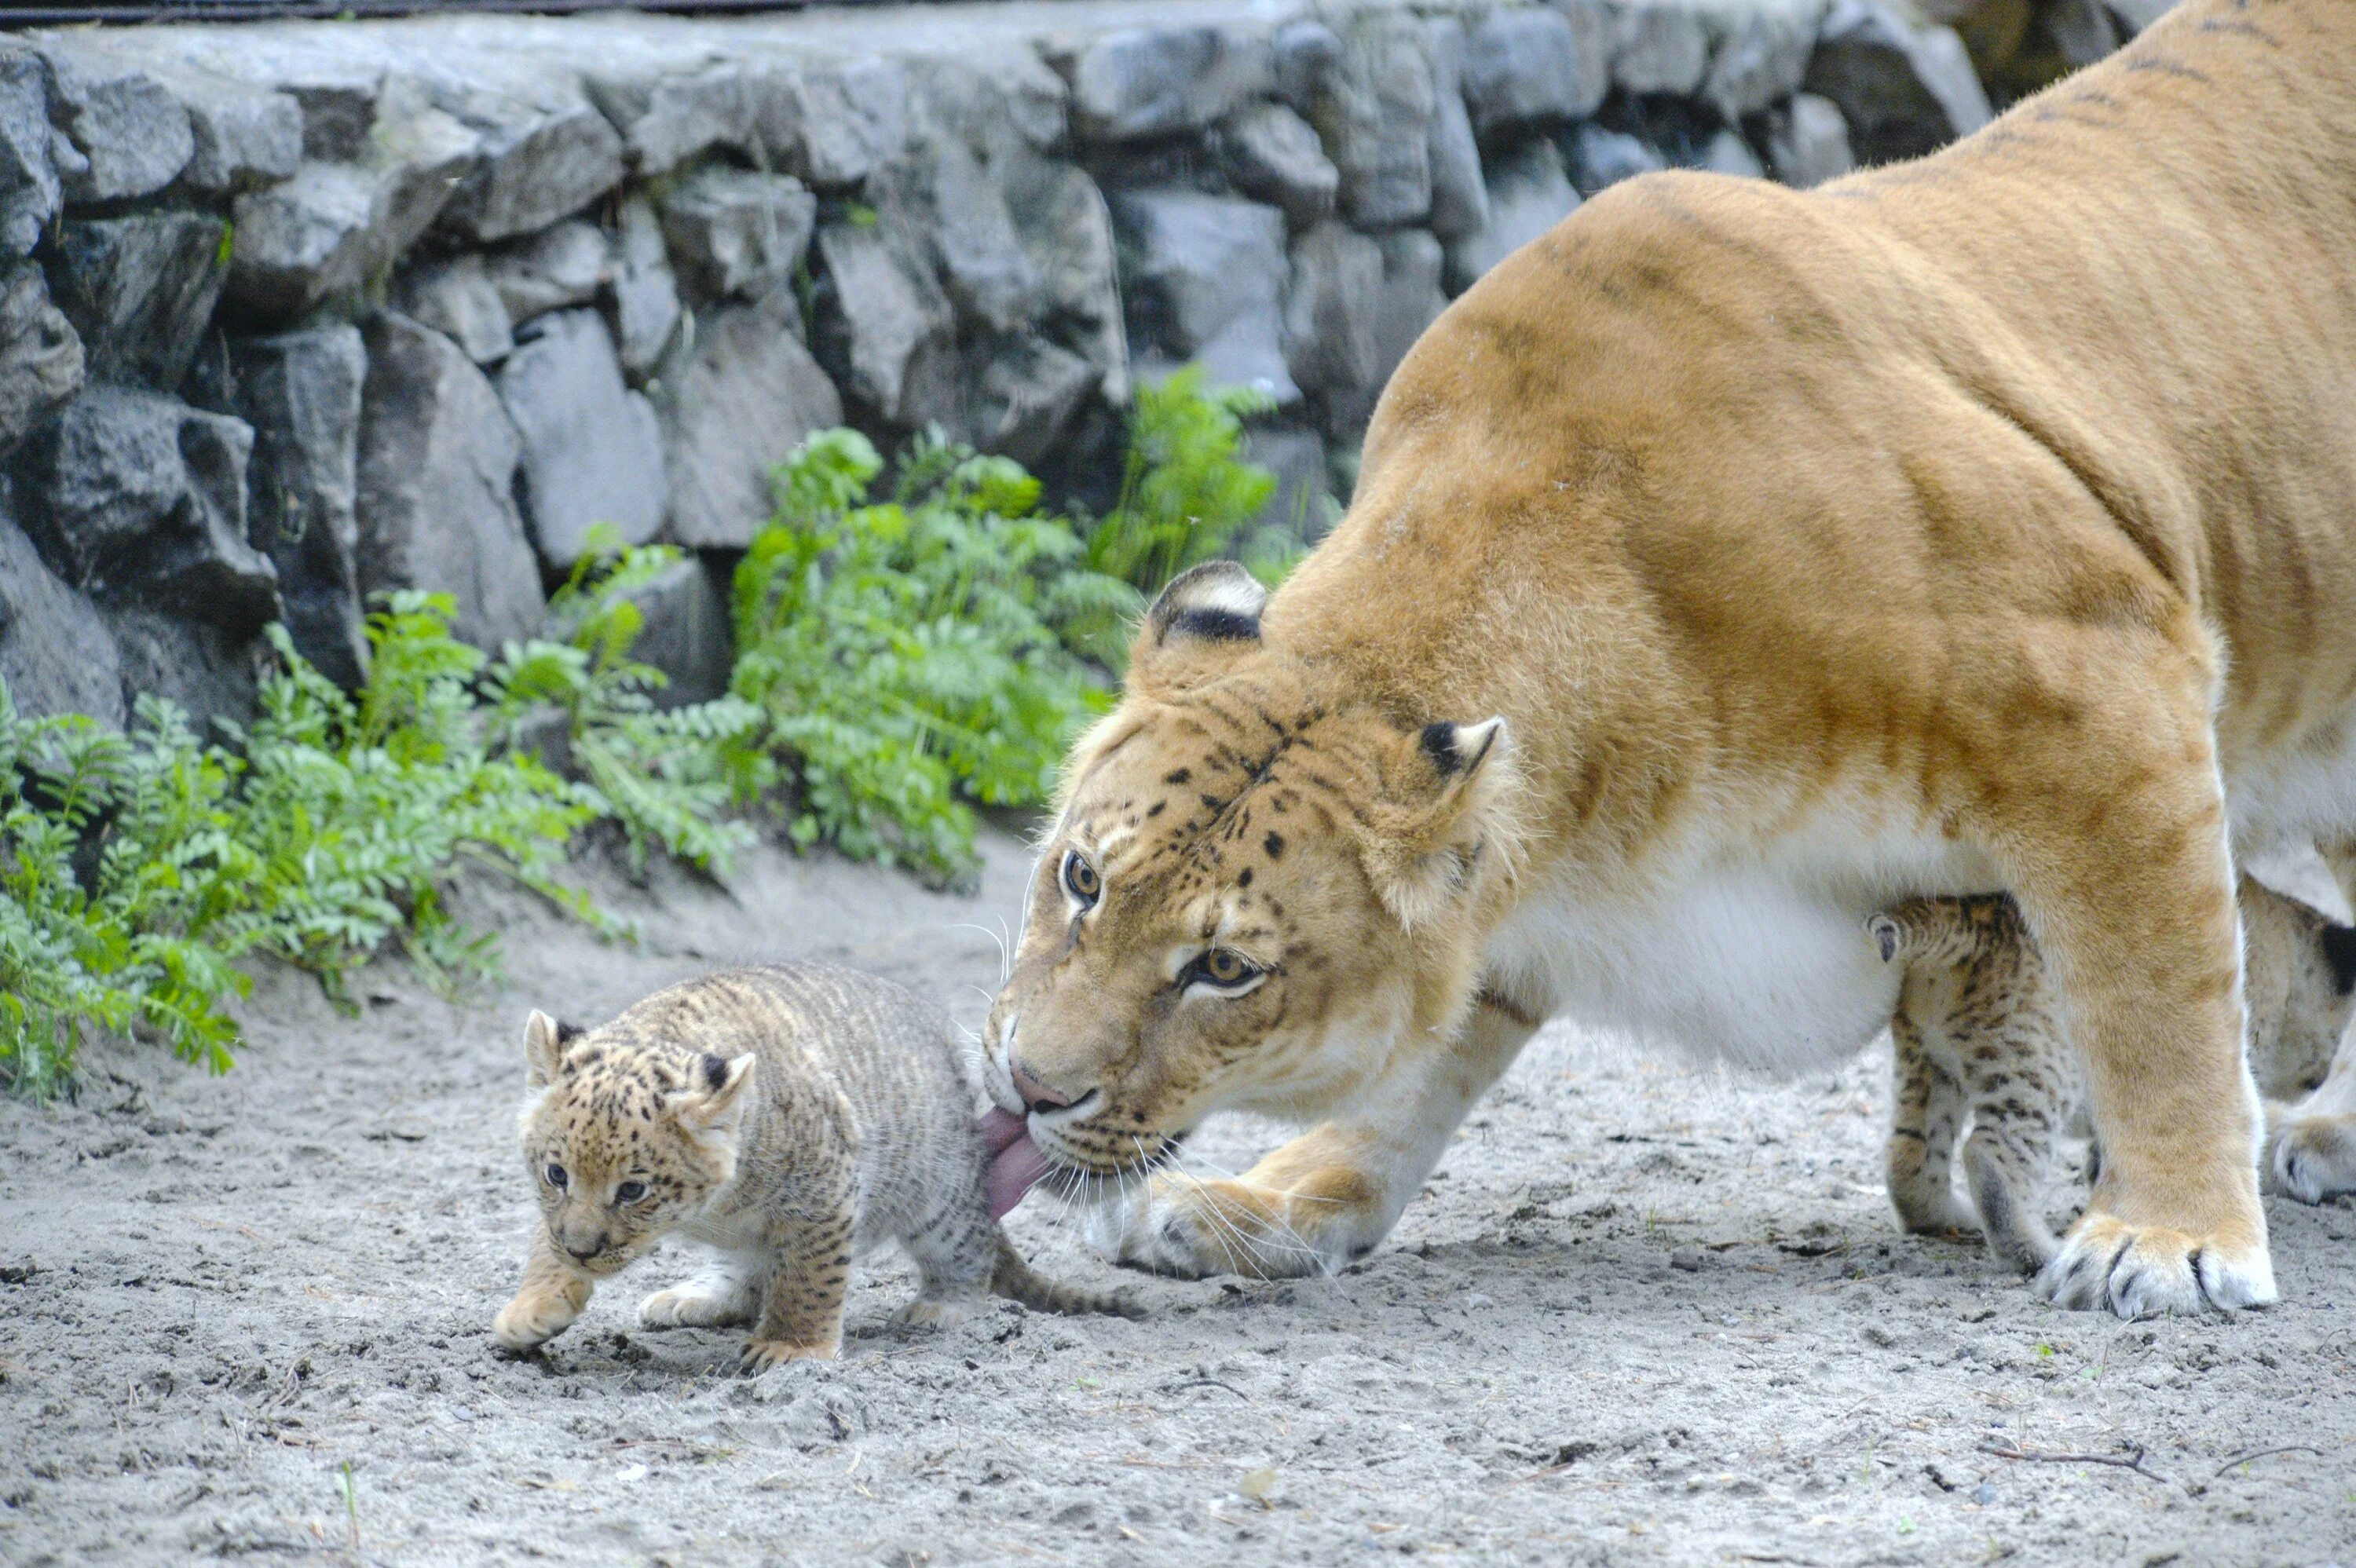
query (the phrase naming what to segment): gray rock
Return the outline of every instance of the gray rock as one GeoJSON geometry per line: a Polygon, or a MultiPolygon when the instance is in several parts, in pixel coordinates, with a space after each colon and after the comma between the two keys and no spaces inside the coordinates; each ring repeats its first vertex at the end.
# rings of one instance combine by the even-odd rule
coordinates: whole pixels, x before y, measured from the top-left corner
{"type": "Polygon", "coordinates": [[[820,359],[846,396],[903,430],[955,418],[959,403],[954,312],[945,293],[926,269],[894,247],[879,225],[821,224],[814,245],[822,271],[816,336],[820,359]]]}
{"type": "Polygon", "coordinates": [[[236,197],[229,297],[252,313],[282,319],[302,315],[328,298],[350,293],[389,273],[394,262],[434,222],[475,156],[477,137],[452,117],[421,101],[413,91],[389,86],[376,104],[377,118],[359,163],[304,162],[290,179],[236,197]]]}
{"type": "Polygon", "coordinates": [[[1374,315],[1375,362],[1361,405],[1354,411],[1343,411],[1353,436],[1362,432],[1384,387],[1419,336],[1448,305],[1444,289],[1445,249],[1435,236],[1419,230],[1398,230],[1377,238],[1383,262],[1383,276],[1374,315]]]}
{"type": "Polygon", "coordinates": [[[834,387],[781,318],[782,303],[775,301],[728,306],[701,318],[691,356],[664,378],[672,393],[663,413],[671,482],[670,536],[692,548],[743,549],[769,519],[774,507],[768,474],[809,432],[842,423],[844,410],[834,387]]]}
{"type": "Polygon", "coordinates": [[[1836,104],[1813,93],[1795,94],[1787,107],[1770,112],[1767,152],[1776,179],[1798,188],[1807,188],[1848,173],[1854,165],[1845,121],[1836,104]]]}
{"type": "Polygon", "coordinates": [[[1612,84],[1615,47],[1615,30],[1612,0],[1547,0],[1550,9],[1563,17],[1572,33],[1575,63],[1578,70],[1575,101],[1590,106],[1579,112],[1583,115],[1594,112],[1607,96],[1612,84]]]}
{"type": "Polygon", "coordinates": [[[1295,227],[1308,228],[1333,213],[1338,189],[1339,173],[1324,154],[1314,129],[1291,110],[1280,102],[1259,101],[1240,109],[1221,126],[1219,145],[1224,169],[1237,189],[1251,198],[1281,208],[1295,227]]]}
{"type": "Polygon", "coordinates": [[[1851,148],[1861,162],[1871,164],[1920,156],[1976,129],[1991,117],[1990,107],[1960,40],[1952,30],[1940,27],[1913,27],[1880,0],[1834,0],[1826,18],[1806,77],[1806,90],[1835,103],[1847,125],[1851,148]]]}
{"type": "Polygon", "coordinates": [[[713,165],[700,168],[663,192],[659,199],[662,231],[682,272],[705,297],[758,299],[786,282],[802,263],[815,226],[817,199],[794,177],[713,165]]]}
{"type": "Polygon", "coordinates": [[[1132,342],[1171,362],[1198,361],[1212,385],[1256,388],[1287,404],[1301,396],[1281,352],[1281,298],[1289,272],[1282,213],[1272,208],[1186,190],[1118,192],[1111,200],[1113,218],[1131,261],[1125,277],[1132,342]]]}
{"type": "Polygon", "coordinates": [[[1569,172],[1575,187],[1581,195],[1590,197],[1620,180],[1668,166],[1665,159],[1638,137],[1590,123],[1580,125],[1569,141],[1569,172]]]}
{"type": "Polygon", "coordinates": [[[1420,23],[1407,13],[1366,11],[1351,18],[1342,37],[1341,59],[1324,77],[1309,115],[1340,172],[1340,211],[1355,228],[1378,229],[1419,222],[1428,215],[1431,201],[1430,144],[1435,101],[1420,23]]]}
{"type": "Polygon", "coordinates": [[[1730,125],[1789,98],[1803,82],[1823,15],[1824,0],[1736,0],[1718,6],[1708,15],[1712,55],[1699,91],[1730,125]]]}
{"type": "Polygon", "coordinates": [[[387,74],[380,60],[328,50],[261,62],[274,88],[294,97],[303,116],[303,157],[320,161],[345,162],[360,160],[367,153],[387,74]]]}
{"type": "Polygon", "coordinates": [[[561,311],[542,317],[509,357],[497,379],[498,389],[521,443],[521,498],[530,532],[543,564],[553,572],[568,569],[588,549],[591,529],[608,525],[626,544],[646,543],[660,528],[667,509],[663,443],[654,409],[641,394],[626,389],[611,335],[597,311],[561,311]]]}
{"type": "Polygon", "coordinates": [[[76,167],[60,167],[66,196],[78,202],[112,201],[151,195],[170,184],[189,163],[196,146],[187,112],[157,76],[116,49],[104,34],[48,34],[35,45],[50,67],[51,118],[66,133],[80,158],[76,167]]]}
{"type": "Polygon", "coordinates": [[[1706,144],[1695,166],[1708,171],[1743,177],[1763,178],[1767,171],[1759,157],[1739,133],[1731,129],[1720,129],[1706,144]]]}
{"type": "Polygon", "coordinates": [[[62,193],[51,150],[56,136],[48,115],[48,71],[38,56],[22,46],[0,38],[0,249],[12,255],[28,254],[62,206],[62,193]]]}
{"type": "Polygon", "coordinates": [[[1296,383],[1312,397],[1333,398],[1352,408],[1367,396],[1376,375],[1376,318],[1384,276],[1383,255],[1376,241],[1333,220],[1316,227],[1292,244],[1284,312],[1284,347],[1288,367],[1296,383]]]}
{"type": "Polygon", "coordinates": [[[655,695],[659,707],[674,708],[717,698],[727,692],[734,667],[733,631],[728,572],[720,561],[691,556],[673,564],[624,597],[639,610],[643,626],[629,656],[665,673],[669,682],[655,695]]]}
{"type": "Polygon", "coordinates": [[[118,658],[123,688],[133,698],[148,694],[171,701],[187,714],[201,736],[219,720],[242,725],[252,719],[264,667],[265,643],[252,635],[141,605],[103,603],[99,610],[118,658]]]}
{"type": "Polygon", "coordinates": [[[183,210],[155,210],[118,218],[70,220],[64,224],[58,246],[58,301],[82,339],[90,371],[95,377],[141,380],[163,389],[177,388],[184,379],[228,277],[224,248],[228,225],[212,215],[183,210]]]}
{"type": "Polygon", "coordinates": [[[621,182],[624,173],[622,141],[607,119],[589,103],[580,102],[485,125],[478,159],[438,216],[439,228],[469,242],[485,243],[531,234],[584,209],[621,182]]]}
{"type": "Polygon", "coordinates": [[[11,519],[0,515],[0,676],[18,713],[34,717],[81,712],[118,729],[125,719],[120,656],[107,625],[93,605],[50,572],[27,535],[11,519]]]}
{"type": "Polygon", "coordinates": [[[304,119],[300,104],[288,93],[254,88],[206,71],[188,69],[163,73],[163,80],[188,114],[193,151],[179,177],[186,186],[208,195],[230,194],[288,177],[295,172],[303,154],[304,119]]]}
{"type": "Polygon", "coordinates": [[[241,420],[196,410],[170,397],[136,388],[98,382],[88,388],[27,446],[21,467],[25,526],[59,575],[102,603],[145,605],[248,636],[279,613],[276,569],[247,539],[246,481],[253,432],[241,420]]]}
{"type": "Polygon", "coordinates": [[[2052,0],[2043,10],[2043,22],[2065,64],[2072,69],[2082,69],[2108,56],[2121,45],[2120,31],[2104,0],[2052,0]]]}
{"type": "Polygon", "coordinates": [[[1117,266],[1114,232],[1108,207],[1093,179],[1075,165],[1041,159],[1024,165],[1008,181],[1007,195],[1018,238],[1039,277],[1042,322],[1049,336],[1087,361],[1096,370],[1102,400],[1116,408],[1127,404],[1129,350],[1117,266]]]}
{"type": "Polygon", "coordinates": [[[657,176],[716,148],[749,151],[761,145],[758,133],[766,100],[775,84],[758,81],[749,69],[728,63],[685,74],[640,75],[594,72],[584,80],[590,97],[623,137],[626,156],[639,176],[657,176]]]}
{"type": "Polygon", "coordinates": [[[250,472],[249,533],[275,565],[288,632],[298,652],[328,677],[350,688],[365,677],[369,654],[357,577],[357,460],[367,358],[359,329],[341,325],[231,343],[234,409],[255,432],[250,472]]]}
{"type": "Polygon", "coordinates": [[[1450,287],[1460,293],[1515,250],[1547,231],[1580,206],[1580,197],[1565,173],[1558,152],[1550,142],[1537,139],[1492,166],[1489,188],[1492,223],[1481,233],[1446,246],[1450,287]]]}
{"type": "Polygon", "coordinates": [[[1436,101],[1428,143],[1432,194],[1429,223],[1433,231],[1451,237],[1475,232],[1488,223],[1485,181],[1472,119],[1465,104],[1463,87],[1465,30],[1454,17],[1428,17],[1423,23],[1436,101]]]}
{"type": "Polygon", "coordinates": [[[905,149],[908,122],[908,82],[905,66],[894,59],[866,59],[809,67],[790,79],[792,110],[775,112],[763,135],[771,157],[822,190],[853,187],[905,149]],[[783,123],[784,118],[794,122],[789,133],[783,123]]]}
{"type": "Polygon", "coordinates": [[[1328,531],[1338,507],[1330,494],[1325,442],[1315,431],[1291,428],[1251,428],[1247,433],[1244,459],[1272,473],[1278,480],[1277,490],[1255,524],[1257,529],[1274,529],[1302,544],[1313,543],[1328,531]]]}
{"type": "Polygon", "coordinates": [[[901,245],[911,253],[924,253],[961,322],[1008,334],[1027,326],[1039,311],[1041,279],[1017,233],[1005,193],[969,148],[955,141],[943,139],[872,177],[869,187],[887,225],[895,230],[901,245]]]}
{"type": "Polygon", "coordinates": [[[632,378],[642,378],[652,372],[678,328],[682,310],[674,275],[669,265],[659,219],[651,205],[639,197],[623,204],[610,264],[618,352],[624,370],[632,378]]]}
{"type": "Polygon", "coordinates": [[[1037,336],[1016,336],[992,342],[967,359],[968,385],[963,423],[951,432],[980,450],[1005,455],[1028,467],[1039,464],[1070,424],[1073,417],[1101,383],[1101,373],[1087,358],[1037,336]]]}
{"type": "Polygon", "coordinates": [[[485,649],[534,635],[546,610],[540,572],[513,496],[521,443],[490,382],[449,338],[388,311],[369,322],[358,467],[358,581],[363,593],[412,587],[451,592],[456,603],[455,635],[485,649]]]}
{"type": "Polygon", "coordinates": [[[1709,62],[1709,39],[1703,12],[1690,0],[1612,0],[1613,39],[1612,79],[1625,91],[1643,94],[1689,94],[1699,85],[1709,62]]]}
{"type": "Polygon", "coordinates": [[[1561,13],[1537,6],[1499,7],[1476,19],[1466,30],[1463,88],[1474,128],[1484,142],[1536,127],[1554,124],[1593,112],[1609,87],[1609,59],[1582,57],[1570,23],[1561,13]]]}
{"type": "Polygon", "coordinates": [[[391,293],[394,307],[415,321],[449,336],[477,364],[494,364],[506,357],[513,346],[513,324],[498,289],[492,282],[480,253],[469,251],[410,269],[395,279],[391,293]]]}
{"type": "Polygon", "coordinates": [[[1325,87],[1327,75],[1339,67],[1342,56],[1341,39],[1323,22],[1305,17],[1288,21],[1276,29],[1271,38],[1273,92],[1298,113],[1308,114],[1325,87]]]}
{"type": "Polygon", "coordinates": [[[1273,56],[1269,40],[1241,31],[1198,26],[1125,27],[1095,36],[1064,62],[1070,83],[1073,130],[1085,141],[1118,142],[1203,130],[1245,101],[1268,94],[1274,87],[1273,56]]]}
{"type": "Polygon", "coordinates": [[[2131,37],[2143,31],[2173,7],[2177,0],[2107,0],[2109,9],[2124,32],[2131,37]]]}
{"type": "Polygon", "coordinates": [[[50,301],[41,269],[31,261],[16,260],[0,267],[0,456],[5,456],[80,391],[86,376],[83,347],[70,324],[50,301]]]}
{"type": "Polygon", "coordinates": [[[605,238],[594,225],[580,220],[566,222],[485,255],[485,272],[514,325],[519,327],[541,315],[593,302],[608,277],[609,255],[605,238]]]}

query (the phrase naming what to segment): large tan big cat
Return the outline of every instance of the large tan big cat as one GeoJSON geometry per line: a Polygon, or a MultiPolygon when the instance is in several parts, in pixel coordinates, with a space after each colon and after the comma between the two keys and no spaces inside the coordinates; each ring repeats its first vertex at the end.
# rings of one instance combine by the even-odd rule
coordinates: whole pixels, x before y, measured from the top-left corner
{"type": "Polygon", "coordinates": [[[519,1290],[494,1324],[502,1348],[526,1350],[562,1332],[584,1310],[594,1287],[675,1230],[713,1249],[710,1264],[693,1279],[647,1296],[638,1310],[645,1327],[749,1325],[742,1362],[749,1371],[798,1357],[832,1358],[840,1345],[850,1262],[855,1253],[896,1239],[918,1265],[922,1290],[900,1320],[931,1324],[963,1311],[990,1289],[1042,1310],[1137,1313],[1125,1294],[1098,1296],[1053,1284],[1030,1271],[986,1211],[981,1187],[983,1154],[950,1020],[902,988],[873,976],[819,964],[787,964],[711,974],[666,988],[595,1029],[573,1029],[535,1010],[526,1028],[529,1092],[522,1116],[522,1148],[542,1215],[519,1290]]]}
{"type": "Polygon", "coordinates": [[[1491,272],[1426,332],[1380,400],[1348,516],[1270,600],[1237,568],[1199,570],[1171,585],[1141,630],[1122,705],[1078,744],[988,1039],[989,1087],[1052,1161],[1106,1178],[1137,1169],[1212,1111],[1243,1106],[1312,1125],[1234,1181],[1102,1182],[1121,1255],[1179,1272],[1318,1270],[1383,1238],[1467,1112],[1542,1021],[1560,1013],[1749,1066],[1800,1072],[1851,1058],[1890,1018],[1898,979],[1862,933],[1867,914],[1906,896],[2010,892],[2068,1001],[2106,1158],[2091,1202],[2039,1281],[2055,1301],[2132,1315],[2265,1303],[2276,1294],[2254,1168],[2260,1109],[2244,1061],[2233,855],[2356,832],[2356,4],[2342,0],[2188,0],[2116,56],[2027,101],[1954,148],[1809,190],[1680,171],[1617,185],[1491,272]]]}
{"type": "MultiPolygon", "coordinates": [[[[1920,1234],[1978,1229],[1995,1255],[2028,1273],[2044,1266],[2057,1248],[2041,1218],[2057,1136],[2083,1116],[2083,1078],[2062,1016],[2060,996],[2014,901],[2002,895],[1910,900],[1868,921],[1883,957],[1903,970],[1898,1007],[1892,1019],[1896,1094],[1886,1158],[1889,1193],[1904,1228],[1920,1234]],[[1969,1203],[1958,1198],[1951,1177],[1959,1136],[1969,1203]]],[[[2322,1083],[2356,1007],[2356,931],[2245,876],[2240,881],[2250,1066],[2272,1128],[2292,1114],[2286,1101],[2309,1094],[2322,1083]]]]}

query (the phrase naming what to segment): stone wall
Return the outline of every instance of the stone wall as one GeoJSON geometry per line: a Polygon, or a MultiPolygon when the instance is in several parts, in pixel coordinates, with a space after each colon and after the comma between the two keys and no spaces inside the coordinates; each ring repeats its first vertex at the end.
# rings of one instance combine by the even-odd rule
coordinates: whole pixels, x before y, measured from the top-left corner
{"type": "MultiPolygon", "coordinates": [[[[1989,103],[1958,35],[1869,0],[1076,0],[697,20],[628,15],[83,29],[0,36],[0,667],[24,708],[123,718],[128,695],[154,689],[205,715],[244,711],[270,620],[338,680],[360,677],[364,596],[401,585],[453,592],[462,635],[487,646],[531,634],[594,525],[688,546],[694,558],[650,592],[651,647],[700,696],[725,671],[724,567],[769,513],[766,470],[811,428],[851,421],[886,439],[929,425],[1040,468],[1062,492],[1103,499],[1132,385],[1190,360],[1275,400],[1253,446],[1284,478],[1278,516],[1312,535],[1346,484],[1359,431],[1389,369],[1454,292],[1611,181],[1674,163],[1804,184],[1933,147],[1985,120],[1989,103]]],[[[2084,0],[2111,39],[2149,5],[2084,0]]]]}

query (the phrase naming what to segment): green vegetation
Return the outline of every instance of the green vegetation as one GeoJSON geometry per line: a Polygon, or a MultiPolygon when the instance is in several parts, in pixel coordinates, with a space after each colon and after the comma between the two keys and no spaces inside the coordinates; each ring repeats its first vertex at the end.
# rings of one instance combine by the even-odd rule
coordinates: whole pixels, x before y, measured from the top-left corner
{"type": "MultiPolygon", "coordinates": [[[[723,875],[762,815],[781,812],[788,836],[952,883],[975,869],[973,807],[1038,805],[1076,728],[1109,708],[1128,627],[1147,592],[1179,570],[1233,548],[1275,489],[1273,476],[1239,460],[1248,397],[1206,393],[1185,376],[1141,395],[1121,504],[1094,527],[1039,512],[1039,485],[1017,465],[929,437],[915,442],[888,479],[872,444],[848,430],[814,434],[777,471],[778,511],[736,570],[737,662],[729,696],[666,711],[656,705],[665,677],[631,657],[643,621],[633,597],[681,559],[676,550],[602,544],[552,599],[551,639],[506,645],[495,659],[451,636],[452,601],[419,592],[384,597],[369,619],[370,674],[359,692],[337,689],[270,627],[276,659],[252,726],[207,741],[170,703],[146,697],[122,734],[79,716],[23,719],[0,682],[0,1081],[37,1095],[65,1085],[88,1030],[141,1034],[218,1072],[229,1067],[237,1033],[225,1004],[251,989],[241,963],[263,954],[310,970],[340,1002],[351,969],[393,946],[442,986],[496,971],[496,944],[453,916],[447,895],[464,866],[488,867],[604,929],[610,923],[562,874],[583,831],[605,824],[637,869],[659,854],[723,875]]],[[[1290,555],[1263,549],[1254,569],[1280,576],[1290,555]]]]}

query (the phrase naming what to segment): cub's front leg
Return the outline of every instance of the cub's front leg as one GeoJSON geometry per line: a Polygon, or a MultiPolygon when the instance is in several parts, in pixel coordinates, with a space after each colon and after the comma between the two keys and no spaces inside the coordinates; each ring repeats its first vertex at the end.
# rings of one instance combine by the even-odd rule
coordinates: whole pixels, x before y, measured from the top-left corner
{"type": "Polygon", "coordinates": [[[495,1340],[501,1349],[516,1353],[527,1352],[562,1333],[580,1316],[591,1298],[594,1282],[557,1251],[543,1227],[536,1231],[525,1270],[517,1294],[498,1314],[493,1327],[495,1340]]]}
{"type": "Polygon", "coordinates": [[[755,1331],[742,1352],[742,1370],[754,1374],[786,1361],[802,1359],[833,1360],[840,1348],[854,1226],[854,1212],[847,1202],[840,1211],[815,1217],[796,1217],[774,1221],[770,1229],[772,1264],[755,1331]]]}

